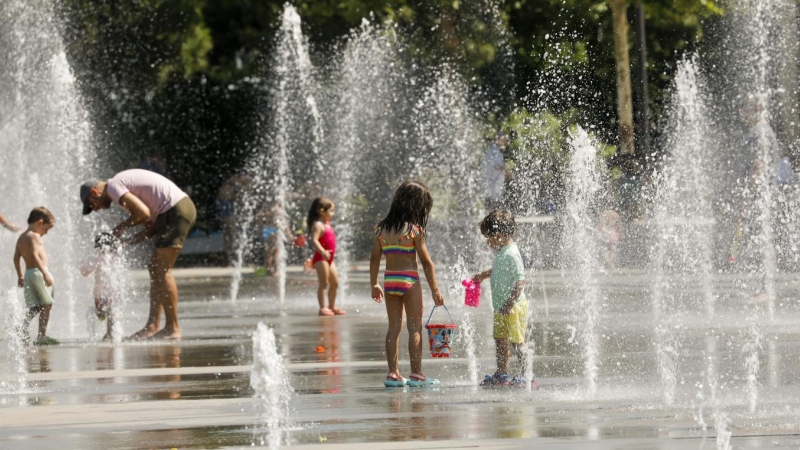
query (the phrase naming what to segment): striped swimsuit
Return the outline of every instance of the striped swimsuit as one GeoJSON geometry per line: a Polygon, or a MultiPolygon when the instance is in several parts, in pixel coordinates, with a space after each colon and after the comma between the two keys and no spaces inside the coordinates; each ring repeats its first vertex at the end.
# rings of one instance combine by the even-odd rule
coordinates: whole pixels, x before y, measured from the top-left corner
{"type": "MultiPolygon", "coordinates": [[[[389,244],[387,240],[382,236],[383,228],[383,224],[381,221],[375,229],[375,233],[380,240],[383,253],[386,255],[392,254],[409,256],[416,260],[416,250],[414,244],[413,239],[421,234],[421,228],[417,225],[413,225],[407,228],[407,231],[400,235],[400,240],[395,244],[389,244]]],[[[386,295],[402,296],[419,281],[418,270],[413,270],[391,271],[387,269],[384,276],[384,287],[386,295]]]]}

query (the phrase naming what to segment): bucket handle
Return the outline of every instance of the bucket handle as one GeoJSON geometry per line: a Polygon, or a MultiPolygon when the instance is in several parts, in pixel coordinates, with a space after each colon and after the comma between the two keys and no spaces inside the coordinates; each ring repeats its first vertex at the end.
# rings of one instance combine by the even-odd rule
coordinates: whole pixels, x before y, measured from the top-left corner
{"type": "MultiPolygon", "coordinates": [[[[429,323],[432,316],[438,306],[434,306],[432,309],[431,313],[426,323],[426,328],[429,323]]],[[[445,310],[448,314],[451,323],[455,323],[454,322],[450,313],[446,306],[447,305],[441,305],[445,310]]]]}

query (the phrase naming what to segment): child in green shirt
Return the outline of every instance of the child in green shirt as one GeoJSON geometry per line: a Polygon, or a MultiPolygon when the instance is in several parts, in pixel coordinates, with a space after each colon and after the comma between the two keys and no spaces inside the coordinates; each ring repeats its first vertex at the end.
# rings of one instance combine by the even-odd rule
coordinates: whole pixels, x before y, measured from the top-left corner
{"type": "Polygon", "coordinates": [[[528,303],[524,294],[525,274],[523,261],[519,249],[513,239],[516,228],[514,216],[508,210],[500,209],[488,214],[479,224],[482,233],[490,247],[497,252],[491,269],[478,273],[472,277],[477,284],[490,277],[494,315],[493,335],[496,346],[497,372],[493,375],[489,375],[479,384],[483,386],[494,385],[524,385],[524,376],[509,377],[509,350],[514,351],[524,371],[525,357],[523,350],[528,320],[528,303]]]}

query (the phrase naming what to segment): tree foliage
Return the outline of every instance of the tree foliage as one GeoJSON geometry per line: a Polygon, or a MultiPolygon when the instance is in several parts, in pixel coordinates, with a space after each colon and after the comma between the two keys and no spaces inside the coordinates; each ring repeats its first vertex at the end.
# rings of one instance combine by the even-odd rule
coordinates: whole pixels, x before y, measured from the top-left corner
{"type": "MultiPolygon", "coordinates": [[[[260,78],[266,73],[271,47],[284,2],[271,0],[61,0],[68,54],[90,107],[101,145],[117,149],[107,163],[116,170],[134,164],[142,155],[163,154],[169,161],[168,174],[197,194],[205,217],[213,216],[210,207],[218,185],[241,166],[257,137],[261,92],[260,78]],[[212,166],[216,173],[205,173],[212,166]]],[[[424,61],[448,61],[474,89],[476,105],[496,124],[513,119],[521,107],[550,110],[555,117],[568,113],[579,122],[597,124],[596,135],[607,143],[615,140],[614,64],[610,11],[603,0],[294,0],[317,57],[324,57],[365,19],[390,24],[407,37],[409,47],[424,61]]],[[[694,51],[703,36],[704,19],[725,12],[712,0],[645,0],[652,106],[658,111],[682,53],[694,51]]]]}

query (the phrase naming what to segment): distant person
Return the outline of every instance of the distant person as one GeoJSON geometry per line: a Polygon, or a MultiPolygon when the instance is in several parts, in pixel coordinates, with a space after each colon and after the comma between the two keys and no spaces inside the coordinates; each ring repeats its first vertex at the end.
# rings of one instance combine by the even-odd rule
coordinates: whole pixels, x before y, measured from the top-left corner
{"type": "Polygon", "coordinates": [[[610,209],[601,212],[598,218],[597,225],[598,237],[600,245],[602,263],[606,269],[611,269],[616,268],[617,264],[618,249],[621,236],[622,219],[619,213],[610,209]]]}
{"type": "Polygon", "coordinates": [[[422,372],[422,330],[423,296],[418,272],[417,257],[422,265],[435,305],[444,306],[444,298],[439,289],[435,273],[435,268],[425,242],[425,236],[428,219],[433,203],[432,197],[427,187],[418,181],[404,181],[396,190],[387,216],[377,224],[370,261],[370,281],[372,299],[379,303],[385,301],[389,324],[385,342],[385,348],[389,371],[384,382],[385,387],[428,386],[439,384],[438,380],[426,377],[422,372]],[[401,333],[404,309],[406,314],[409,341],[408,345],[411,368],[410,376],[407,380],[400,375],[398,366],[399,338],[401,333]],[[386,256],[386,262],[383,289],[378,282],[378,276],[382,254],[386,256]]]}
{"type": "MultiPolygon", "coordinates": [[[[239,207],[242,201],[243,191],[251,185],[249,178],[241,174],[235,174],[226,180],[219,189],[215,204],[216,213],[222,225],[224,250],[229,264],[235,263],[237,259],[237,253],[240,237],[239,222],[239,207]]],[[[251,230],[244,230],[248,232],[251,230]]]]}
{"type": "Polygon", "coordinates": [[[492,306],[494,311],[493,336],[495,341],[497,369],[493,375],[486,375],[480,386],[525,386],[525,378],[523,372],[526,366],[524,347],[528,321],[528,303],[524,293],[525,279],[525,270],[523,260],[518,247],[514,241],[516,227],[514,215],[509,211],[501,209],[490,212],[479,224],[481,232],[486,239],[489,247],[497,252],[491,269],[486,270],[473,276],[473,283],[479,283],[490,277],[492,297],[492,306]],[[515,354],[521,366],[520,375],[511,377],[509,370],[510,351],[515,354]]]}
{"type": "Polygon", "coordinates": [[[280,201],[274,201],[270,202],[265,202],[258,214],[258,221],[260,225],[261,234],[261,238],[263,246],[263,262],[265,270],[270,274],[276,274],[279,260],[278,249],[279,229],[282,228],[285,236],[285,243],[289,243],[293,238],[293,233],[289,224],[289,219],[280,201]]]}
{"type": "Polygon", "coordinates": [[[155,248],[148,267],[150,278],[150,310],[145,327],[128,338],[134,340],[150,338],[176,340],[182,337],[178,321],[178,289],[173,276],[173,267],[196,220],[196,208],[190,197],[171,181],[156,173],[140,169],[131,169],[119,173],[107,181],[93,180],[86,181],[80,189],[84,215],[100,210],[108,209],[115,202],[130,213],[130,217],[116,226],[111,233],[118,238],[128,229],[141,225],[143,229],[128,239],[123,239],[124,244],[134,245],[155,237],[155,248]],[[162,307],[166,317],[165,327],[158,331],[162,307]]]}
{"type": "Polygon", "coordinates": [[[102,341],[112,341],[116,318],[112,308],[113,304],[118,300],[119,294],[116,282],[115,265],[116,254],[120,244],[119,239],[110,233],[104,232],[95,237],[95,248],[99,253],[96,257],[81,266],[80,271],[83,276],[95,275],[93,292],[96,315],[100,321],[106,321],[107,329],[102,341]]]}
{"type": "Polygon", "coordinates": [[[744,234],[743,228],[750,228],[755,218],[756,204],[760,189],[770,189],[776,194],[775,188],[795,183],[796,176],[788,158],[784,156],[776,135],[768,120],[768,99],[762,95],[752,95],[746,98],[740,112],[745,131],[742,143],[743,157],[737,171],[737,175],[744,180],[744,189],[740,196],[738,216],[736,220],[732,246],[728,259],[730,263],[736,262],[741,239],[744,234]]]}
{"type": "Polygon", "coordinates": [[[507,170],[504,156],[502,152],[507,146],[509,142],[508,134],[498,133],[495,140],[487,149],[484,155],[482,171],[482,176],[484,193],[485,207],[487,211],[491,211],[504,207],[505,187],[506,179],[510,177],[510,172],[507,170]]]}
{"type": "Polygon", "coordinates": [[[55,219],[51,212],[45,207],[37,207],[32,210],[28,219],[28,226],[24,233],[18,238],[14,255],[14,264],[18,278],[18,286],[24,289],[25,302],[28,309],[20,332],[24,340],[28,340],[28,328],[31,320],[39,313],[39,327],[37,339],[33,341],[35,345],[56,345],[58,341],[46,335],[50,312],[54,301],[54,282],[49,269],[49,261],[41,238],[55,225],[55,219]],[[24,260],[26,269],[23,276],[20,263],[20,257],[24,260]]]}
{"type": "Polygon", "coordinates": [[[334,259],[336,248],[336,237],[331,222],[335,214],[335,205],[329,198],[319,197],[314,199],[310,207],[307,219],[307,226],[310,231],[310,245],[315,252],[312,257],[311,263],[316,272],[318,280],[318,290],[317,294],[319,306],[319,316],[345,315],[345,311],[335,305],[339,281],[338,272],[334,259]]]}
{"type": "Polygon", "coordinates": [[[0,226],[12,232],[16,232],[20,230],[20,228],[12,223],[10,223],[1,213],[0,216],[0,226]]]}

